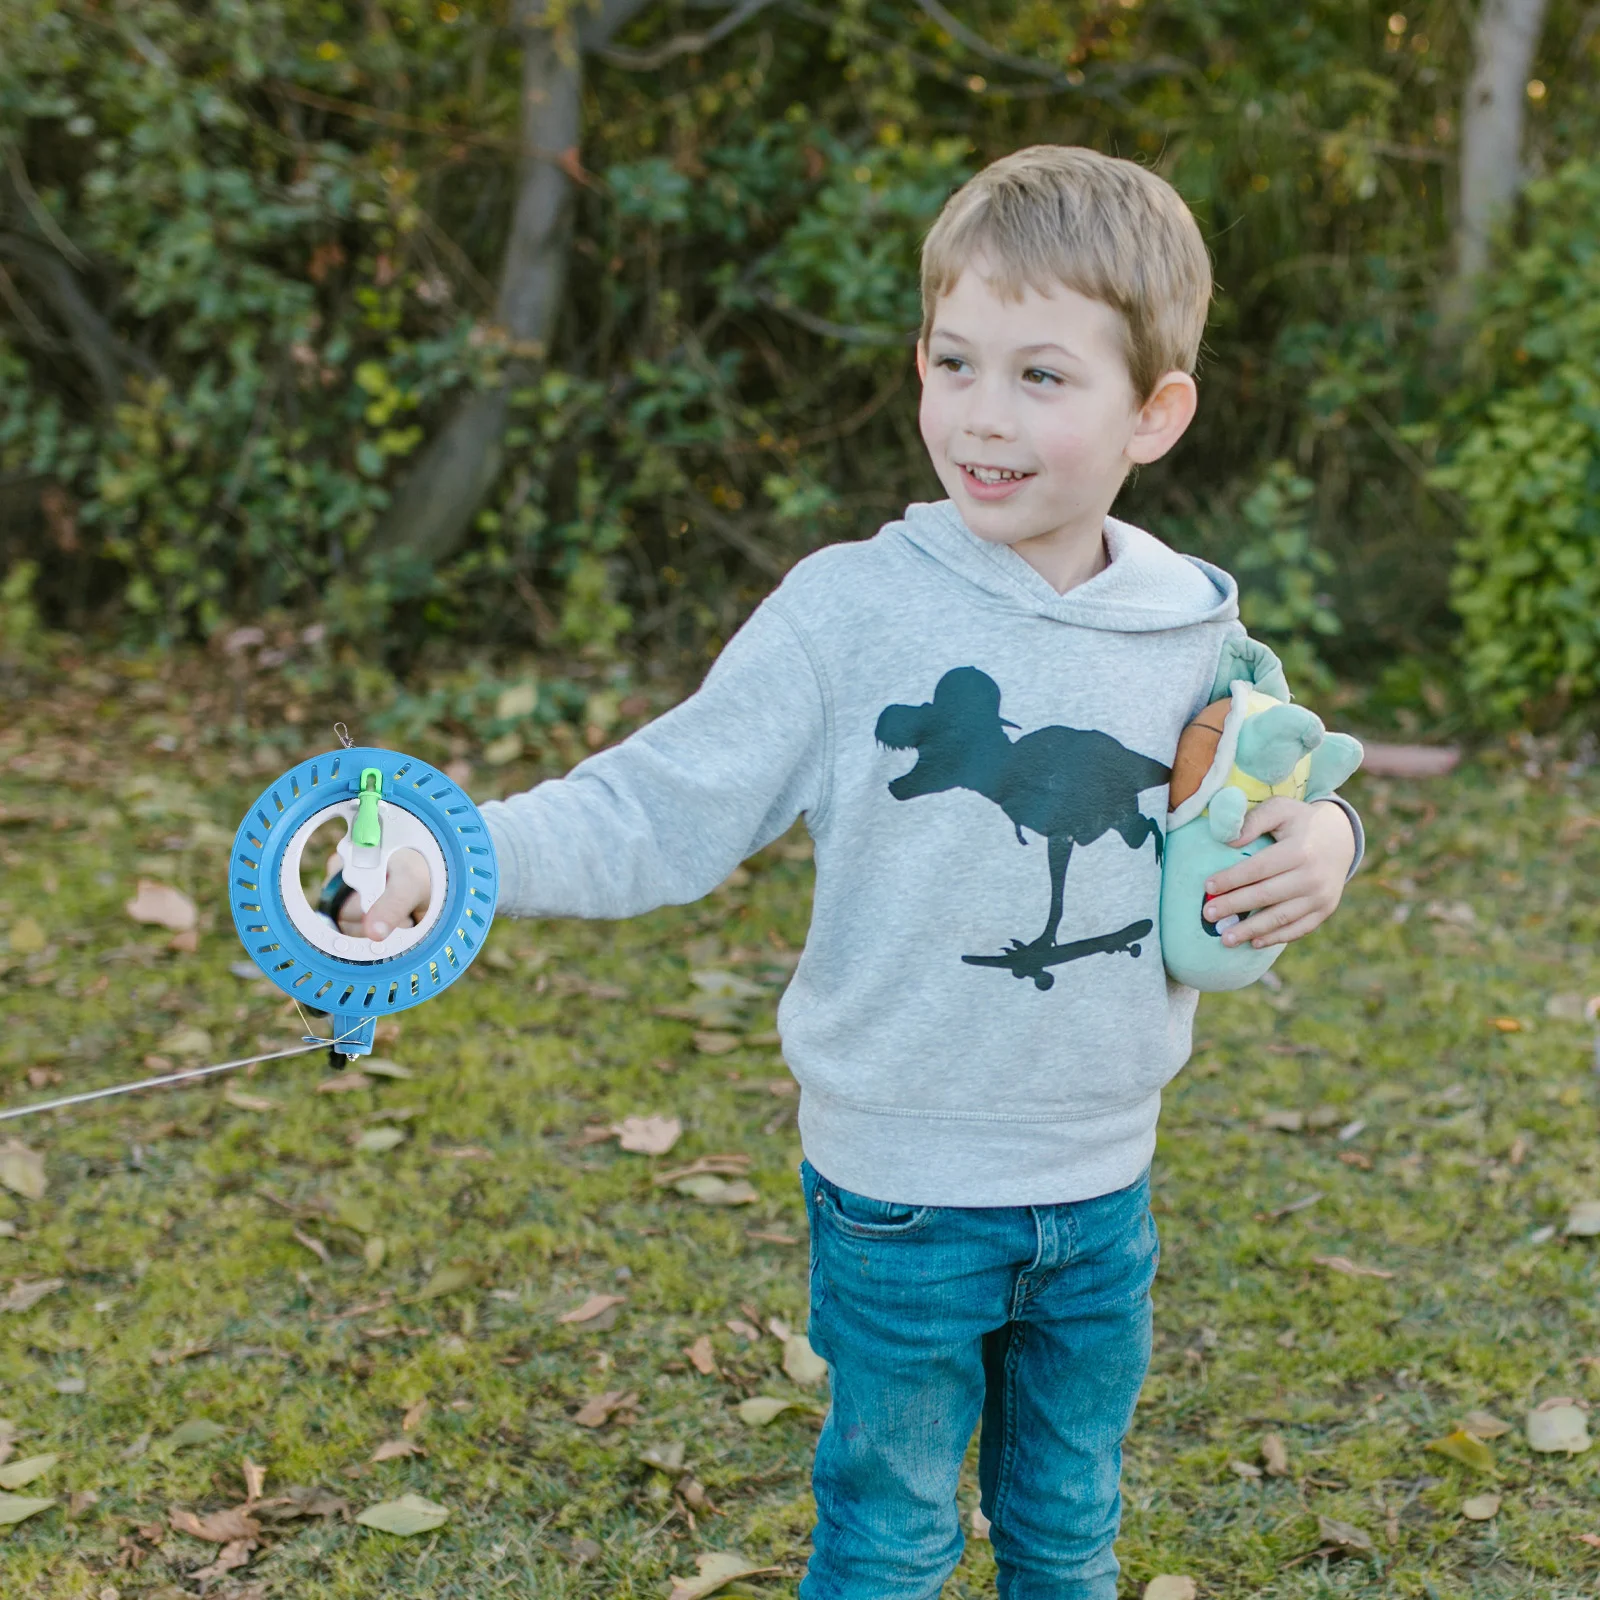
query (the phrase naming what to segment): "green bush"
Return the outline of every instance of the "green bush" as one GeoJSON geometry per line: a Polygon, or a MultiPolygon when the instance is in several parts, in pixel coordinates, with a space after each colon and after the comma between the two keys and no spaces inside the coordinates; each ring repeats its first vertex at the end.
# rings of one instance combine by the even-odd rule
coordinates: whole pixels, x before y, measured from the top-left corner
{"type": "Polygon", "coordinates": [[[1459,545],[1453,597],[1464,623],[1462,643],[1468,691],[1491,713],[1510,717],[1543,703],[1556,709],[1600,696],[1600,161],[1576,161],[1528,189],[1526,242],[1512,252],[1490,288],[1471,388],[1455,411],[1448,459],[1434,478],[1464,504],[1471,529],[1459,545]]]}

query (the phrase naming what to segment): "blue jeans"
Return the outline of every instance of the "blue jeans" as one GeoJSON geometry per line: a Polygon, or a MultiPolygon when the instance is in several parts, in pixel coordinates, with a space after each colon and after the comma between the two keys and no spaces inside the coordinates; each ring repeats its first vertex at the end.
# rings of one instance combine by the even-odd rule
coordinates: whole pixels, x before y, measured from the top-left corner
{"type": "Polygon", "coordinates": [[[818,1521],[800,1600],[935,1600],[963,1550],[956,1491],[965,1450],[981,1417],[979,1476],[982,1507],[989,1520],[1002,1600],[1115,1600],[1118,1565],[1112,1547],[1119,1525],[1121,1448],[1150,1358],[1151,1287],[1159,1252],[1146,1175],[1122,1191],[1078,1203],[977,1209],[916,1207],[871,1200],[841,1189],[803,1162],[801,1170],[811,1228],[811,1344],[828,1363],[833,1401],[818,1443],[813,1477],[818,1521]]]}

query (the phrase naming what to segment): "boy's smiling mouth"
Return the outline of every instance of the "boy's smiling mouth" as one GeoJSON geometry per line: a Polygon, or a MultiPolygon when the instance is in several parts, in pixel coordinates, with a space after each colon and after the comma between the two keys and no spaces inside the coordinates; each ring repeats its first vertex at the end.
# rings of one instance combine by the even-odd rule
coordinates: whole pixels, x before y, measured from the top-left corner
{"type": "Polygon", "coordinates": [[[1036,474],[1016,469],[968,463],[961,463],[960,468],[964,482],[969,492],[979,499],[995,500],[1007,497],[1036,474]]]}

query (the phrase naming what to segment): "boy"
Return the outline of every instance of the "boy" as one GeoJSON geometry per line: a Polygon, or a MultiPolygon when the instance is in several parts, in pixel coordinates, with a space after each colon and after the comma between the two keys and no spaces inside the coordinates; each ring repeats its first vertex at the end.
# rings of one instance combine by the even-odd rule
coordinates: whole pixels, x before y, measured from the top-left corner
{"type": "MultiPolygon", "coordinates": [[[[1173,189],[1143,168],[1079,149],[1036,146],[993,164],[950,199],[922,256],[921,433],[949,500],[913,506],[871,540],[822,550],[797,566],[723,651],[698,693],[623,743],[528,793],[485,807],[510,914],[622,917],[700,897],[803,814],[816,845],[812,931],[779,1015],[787,1058],[801,1086],[802,1175],[811,1226],[811,1342],[829,1363],[833,1397],[814,1465],[818,1523],[801,1600],[931,1600],[960,1556],[957,1471],[981,1420],[980,1487],[1006,1600],[1115,1600],[1121,1446],[1147,1366],[1157,1245],[1146,1185],[1161,1091],[1187,1058],[1196,994],[1166,980],[1155,939],[1167,773],[1182,728],[1211,697],[1223,643],[1241,637],[1233,580],[1107,515],[1127,472],[1166,454],[1194,417],[1196,358],[1212,284],[1199,228],[1173,189]]],[[[1359,824],[1345,806],[1272,799],[1252,813],[1244,838],[1271,831],[1278,842],[1215,879],[1209,917],[1252,914],[1222,937],[1265,944],[1300,938],[1331,913],[1359,854],[1359,824]]],[[[353,929],[379,938],[427,894],[398,857],[388,889],[353,929]]]]}

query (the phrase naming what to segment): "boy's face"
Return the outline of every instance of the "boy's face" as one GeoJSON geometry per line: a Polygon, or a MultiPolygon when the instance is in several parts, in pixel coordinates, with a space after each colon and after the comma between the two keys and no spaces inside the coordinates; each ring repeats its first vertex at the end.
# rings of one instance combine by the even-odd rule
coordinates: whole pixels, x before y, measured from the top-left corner
{"type": "MultiPolygon", "coordinates": [[[[1124,326],[1119,312],[1062,285],[1046,295],[1028,287],[1020,300],[1005,300],[991,288],[979,259],[938,302],[926,345],[918,347],[918,369],[923,381],[920,420],[922,436],[942,484],[971,531],[988,541],[1014,546],[1050,578],[1050,565],[1076,550],[1100,561],[1102,523],[1131,465],[1163,454],[1193,415],[1193,382],[1183,374],[1168,374],[1162,385],[1187,384],[1187,410],[1173,432],[1170,417],[1149,418],[1163,390],[1146,407],[1135,394],[1123,350],[1124,326]]],[[[1074,571],[1072,582],[1093,574],[1074,571]]]]}

